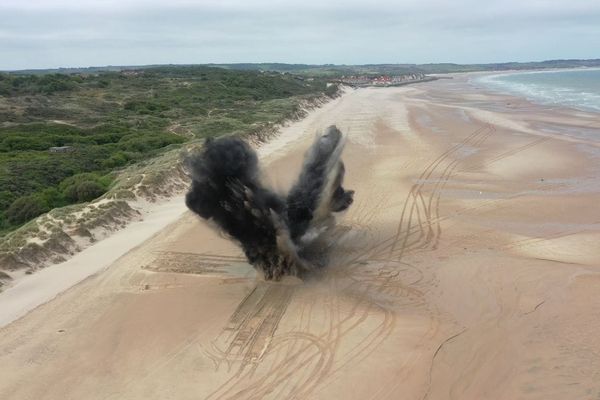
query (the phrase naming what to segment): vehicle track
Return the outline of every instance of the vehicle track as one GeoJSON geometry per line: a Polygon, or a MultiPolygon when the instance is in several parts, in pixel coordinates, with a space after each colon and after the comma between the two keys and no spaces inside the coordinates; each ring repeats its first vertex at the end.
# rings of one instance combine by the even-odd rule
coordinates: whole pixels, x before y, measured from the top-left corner
{"type": "MultiPolygon", "coordinates": [[[[476,130],[428,164],[410,190],[400,216],[396,234],[389,238],[342,254],[334,252],[332,260],[338,266],[326,279],[333,289],[344,294],[343,300],[354,305],[342,311],[333,296],[329,296],[329,328],[320,334],[309,333],[310,321],[316,315],[315,304],[304,305],[301,314],[305,329],[288,332],[275,332],[278,324],[269,324],[272,339],[261,352],[249,351],[253,338],[259,336],[250,332],[263,324],[257,321],[245,325],[251,331],[238,336],[237,320],[247,321],[248,309],[262,308],[252,293],[241,304],[230,320],[227,330],[234,334],[226,351],[219,353],[220,360],[226,359],[239,365],[233,377],[216,390],[209,398],[214,399],[242,398],[257,399],[276,392],[282,398],[300,398],[306,396],[327,378],[339,372],[349,363],[369,356],[393,331],[397,315],[386,306],[385,301],[394,301],[397,305],[426,309],[422,290],[415,288],[424,282],[423,270],[401,259],[412,250],[430,247],[434,250],[441,234],[439,204],[442,190],[462,158],[453,158],[465,146],[477,146],[495,132],[493,126],[487,125],[476,130]],[[356,335],[359,326],[365,333],[352,350],[341,351],[341,342],[350,334],[356,335]],[[429,193],[424,193],[425,184],[433,179],[437,180],[429,193]],[[374,326],[372,320],[378,317],[383,318],[374,326]],[[271,365],[266,370],[258,365],[271,365]],[[254,368],[245,368],[252,363],[254,368]]],[[[351,223],[366,228],[375,217],[377,208],[368,209],[366,205],[359,205],[351,223]]],[[[423,339],[434,337],[439,329],[435,310],[429,309],[431,324],[423,339]]],[[[265,318],[259,313],[253,313],[256,318],[265,318]]],[[[274,306],[284,311],[286,307],[274,306]]],[[[281,320],[282,313],[276,318],[281,320]]]]}

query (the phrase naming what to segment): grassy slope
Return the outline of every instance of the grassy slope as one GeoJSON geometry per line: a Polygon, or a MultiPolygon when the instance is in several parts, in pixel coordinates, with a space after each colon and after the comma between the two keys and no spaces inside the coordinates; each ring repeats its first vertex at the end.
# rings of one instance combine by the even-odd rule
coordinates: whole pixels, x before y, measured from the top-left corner
{"type": "MultiPolygon", "coordinates": [[[[14,229],[6,229],[0,240],[0,289],[15,269],[25,269],[28,273],[47,265],[59,262],[139,217],[139,207],[149,201],[183,192],[189,183],[181,162],[185,154],[201,145],[203,137],[227,134],[246,135],[253,141],[266,140],[276,129],[279,124],[302,117],[306,111],[338,95],[337,86],[328,86],[324,80],[306,81],[277,73],[240,72],[201,67],[171,67],[154,69],[136,77],[114,73],[86,78],[81,82],[75,77],[75,87],[44,94],[39,83],[1,98],[0,110],[14,114],[10,123],[4,123],[0,140],[13,136],[23,136],[38,143],[56,135],[63,135],[62,140],[72,140],[78,152],[49,155],[44,146],[42,150],[29,149],[6,151],[0,157],[38,158],[29,164],[16,164],[25,170],[27,165],[34,166],[28,173],[33,177],[52,176],[58,168],[54,165],[44,168],[35,164],[46,160],[57,160],[57,156],[72,163],[74,159],[81,159],[85,149],[90,147],[109,152],[106,156],[90,160],[101,163],[124,151],[122,146],[133,141],[152,142],[155,138],[174,137],[179,140],[174,144],[141,149],[121,167],[102,167],[91,174],[110,181],[106,193],[93,201],[58,207],[14,229]],[[63,119],[53,122],[55,115],[35,116],[20,108],[20,103],[44,104],[49,113],[65,113],[63,119]],[[23,131],[39,125],[45,128],[40,133],[24,135],[23,131]],[[118,139],[105,143],[97,138],[116,135],[118,139]],[[103,128],[112,123],[119,123],[120,128],[108,131],[103,128]]],[[[59,190],[76,178],[91,179],[90,174],[79,174],[65,179],[52,190],[59,190]]],[[[15,184],[25,188],[30,183],[15,179],[15,184]]],[[[5,169],[0,171],[0,177],[6,178],[5,169]]]]}
{"type": "Polygon", "coordinates": [[[0,75],[0,232],[8,232],[49,209],[89,200],[105,192],[114,183],[115,172],[128,165],[160,155],[167,146],[176,146],[199,138],[224,134],[250,134],[261,131],[294,115],[303,99],[322,95],[327,89],[324,80],[303,81],[288,75],[203,67],[155,67],[134,75],[112,72],[86,76],[74,75],[0,75]],[[49,146],[73,146],[75,151],[63,154],[48,153],[49,146]]]}

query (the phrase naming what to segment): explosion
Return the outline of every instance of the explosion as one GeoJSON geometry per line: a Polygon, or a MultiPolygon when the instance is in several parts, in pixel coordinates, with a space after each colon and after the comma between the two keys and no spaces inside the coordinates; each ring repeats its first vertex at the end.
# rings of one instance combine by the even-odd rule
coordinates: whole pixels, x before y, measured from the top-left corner
{"type": "Polygon", "coordinates": [[[306,154],[299,177],[286,196],[274,192],[261,181],[257,155],[251,147],[242,139],[231,137],[207,140],[202,151],[187,160],[192,179],[192,184],[186,196],[186,206],[202,218],[213,222],[224,232],[240,244],[250,264],[263,273],[266,280],[278,280],[285,275],[304,277],[309,273],[324,266],[326,255],[314,250],[315,244],[322,240],[335,224],[333,213],[347,209],[352,204],[354,191],[344,189],[342,185],[345,171],[341,156],[344,145],[342,133],[334,126],[330,126],[323,134],[318,135],[306,154]]]}

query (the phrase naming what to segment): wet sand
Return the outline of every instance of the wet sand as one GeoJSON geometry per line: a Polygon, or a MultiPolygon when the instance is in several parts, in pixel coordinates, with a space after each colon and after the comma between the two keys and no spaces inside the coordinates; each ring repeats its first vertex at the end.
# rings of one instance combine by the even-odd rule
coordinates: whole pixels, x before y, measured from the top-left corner
{"type": "Polygon", "coordinates": [[[468,83],[469,75],[406,87],[358,89],[289,129],[282,146],[263,154],[270,183],[284,190],[296,174],[314,131],[335,122],[348,136],[345,157],[348,188],[356,190],[354,205],[340,218],[328,269],[307,283],[291,278],[277,284],[258,280],[237,247],[189,213],[111,265],[0,330],[0,398],[15,399],[335,399],[580,399],[600,396],[600,165],[600,115],[532,104],[523,99],[491,93],[468,83]]]}

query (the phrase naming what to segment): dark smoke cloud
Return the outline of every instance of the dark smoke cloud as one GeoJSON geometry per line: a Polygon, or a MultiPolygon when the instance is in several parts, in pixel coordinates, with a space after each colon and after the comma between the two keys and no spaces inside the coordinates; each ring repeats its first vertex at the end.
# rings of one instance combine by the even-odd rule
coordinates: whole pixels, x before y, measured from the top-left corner
{"type": "Polygon", "coordinates": [[[325,259],[323,254],[316,256],[312,245],[335,224],[332,213],[347,209],[353,201],[353,192],[343,189],[344,166],[341,160],[341,155],[344,144],[342,134],[335,126],[330,126],[323,135],[318,135],[313,144],[306,154],[304,163],[298,179],[287,196],[282,196],[269,189],[261,182],[257,156],[247,143],[238,138],[226,138],[207,140],[201,152],[189,158],[188,163],[192,178],[192,184],[185,198],[188,208],[206,220],[213,221],[216,225],[240,244],[249,262],[257,269],[263,272],[265,279],[278,279],[285,275],[303,276],[323,265],[325,259]]]}

